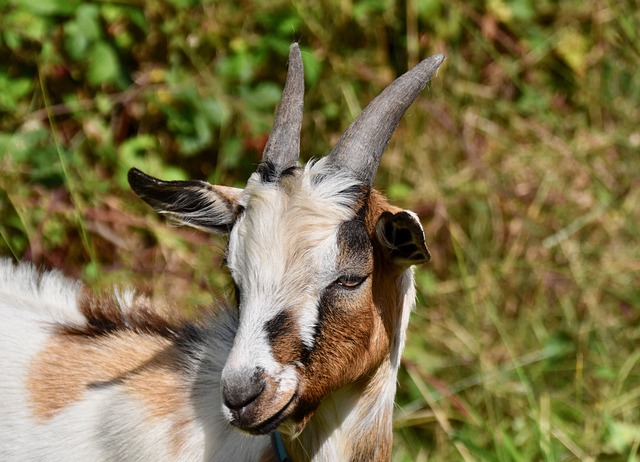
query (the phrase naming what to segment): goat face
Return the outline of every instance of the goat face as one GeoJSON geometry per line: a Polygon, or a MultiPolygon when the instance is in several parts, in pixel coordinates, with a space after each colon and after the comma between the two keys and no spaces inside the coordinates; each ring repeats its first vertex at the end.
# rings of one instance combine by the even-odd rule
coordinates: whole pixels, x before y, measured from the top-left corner
{"type": "Polygon", "coordinates": [[[399,360],[392,353],[402,347],[405,323],[400,320],[406,297],[414,297],[402,279],[408,266],[429,260],[421,225],[414,215],[391,206],[371,186],[381,154],[402,115],[444,58],[434,56],[389,86],[350,127],[330,155],[303,168],[297,167],[303,88],[302,65],[297,44],[292,45],[289,61],[289,71],[281,104],[259,168],[249,179],[245,190],[216,186],[197,181],[165,182],[131,169],[129,179],[133,190],[156,209],[182,223],[214,232],[229,231],[227,261],[237,292],[239,322],[235,340],[221,376],[223,411],[230,423],[250,433],[261,434],[272,431],[287,418],[303,425],[330,392],[369,376],[385,360],[399,360]]]}

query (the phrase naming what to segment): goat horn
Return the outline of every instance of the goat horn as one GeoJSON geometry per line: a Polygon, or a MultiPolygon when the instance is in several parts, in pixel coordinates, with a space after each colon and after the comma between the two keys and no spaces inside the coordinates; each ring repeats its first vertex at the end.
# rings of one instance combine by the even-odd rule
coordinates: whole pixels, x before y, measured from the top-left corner
{"type": "Polygon", "coordinates": [[[287,76],[281,102],[276,113],[274,124],[263,152],[262,157],[262,162],[270,162],[277,166],[279,171],[295,164],[299,158],[300,150],[300,136],[303,113],[304,83],[304,72],[301,54],[298,44],[294,42],[290,48],[287,76]]]}
{"type": "Polygon", "coordinates": [[[339,140],[329,155],[331,162],[341,167],[347,168],[353,171],[362,182],[371,186],[383,152],[404,113],[426,85],[445,58],[443,54],[436,54],[426,59],[391,83],[385,90],[372,101],[348,128],[339,140]]]}

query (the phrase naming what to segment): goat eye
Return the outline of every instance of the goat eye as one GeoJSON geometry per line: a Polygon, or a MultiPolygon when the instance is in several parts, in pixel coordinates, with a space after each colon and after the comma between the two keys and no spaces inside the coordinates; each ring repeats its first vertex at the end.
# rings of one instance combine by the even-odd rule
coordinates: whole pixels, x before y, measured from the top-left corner
{"type": "Polygon", "coordinates": [[[359,287],[367,278],[368,276],[345,275],[338,278],[335,282],[336,285],[347,288],[352,289],[359,287]]]}

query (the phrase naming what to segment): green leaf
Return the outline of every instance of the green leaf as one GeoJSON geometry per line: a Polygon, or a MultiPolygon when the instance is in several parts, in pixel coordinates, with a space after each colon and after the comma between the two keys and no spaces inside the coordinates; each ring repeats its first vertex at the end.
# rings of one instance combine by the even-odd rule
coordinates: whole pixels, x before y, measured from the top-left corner
{"type": "Polygon", "coordinates": [[[247,83],[251,81],[255,73],[256,64],[254,59],[248,53],[242,52],[238,54],[221,58],[218,62],[216,73],[224,77],[237,79],[243,83],[247,83]]]}
{"type": "Polygon", "coordinates": [[[0,110],[14,111],[18,106],[20,99],[26,96],[32,90],[32,83],[31,79],[22,77],[16,78],[11,78],[7,75],[3,73],[0,73],[0,110]]]}
{"type": "Polygon", "coordinates": [[[226,121],[229,116],[229,112],[224,105],[221,104],[218,100],[211,98],[205,98],[201,103],[201,107],[203,112],[206,116],[209,122],[216,126],[220,126],[226,121]]]}
{"type": "Polygon", "coordinates": [[[253,108],[271,111],[275,109],[281,98],[282,90],[281,85],[271,82],[264,82],[256,85],[255,88],[247,92],[246,93],[245,97],[247,101],[253,108]]]}
{"type": "Polygon", "coordinates": [[[234,137],[229,139],[225,141],[222,147],[220,155],[218,159],[218,166],[224,169],[231,169],[236,167],[240,164],[242,153],[242,141],[239,139],[234,137]]]}
{"type": "Polygon", "coordinates": [[[170,3],[177,7],[182,8],[187,8],[192,6],[199,2],[201,0],[169,0],[169,4],[170,3]]]}
{"type": "Polygon", "coordinates": [[[311,87],[317,82],[322,70],[322,63],[310,49],[304,48],[301,50],[305,73],[305,78],[307,85],[311,87]]]}
{"type": "Polygon", "coordinates": [[[85,56],[90,43],[88,37],[82,33],[80,26],[75,22],[69,22],[64,27],[64,43],[66,51],[68,52],[72,59],[78,61],[83,60],[85,56]]]}
{"type": "Polygon", "coordinates": [[[413,190],[412,186],[402,182],[398,182],[390,185],[389,186],[387,193],[390,199],[395,201],[407,199],[412,194],[413,190]]]}
{"type": "Polygon", "coordinates": [[[120,71],[120,67],[117,54],[111,46],[106,42],[98,41],[91,48],[88,60],[87,78],[91,84],[96,85],[115,81],[118,76],[120,71]]]}
{"type": "Polygon", "coordinates": [[[15,7],[21,8],[38,15],[71,15],[80,4],[81,0],[15,0],[12,2],[15,7]]]}
{"type": "Polygon", "coordinates": [[[99,20],[99,10],[98,5],[86,4],[79,7],[76,12],[75,19],[66,23],[64,27],[65,39],[65,47],[73,59],[78,60],[84,60],[89,54],[89,47],[102,37],[102,29],[99,20]]]}
{"type": "Polygon", "coordinates": [[[442,8],[442,3],[438,0],[423,0],[418,3],[418,13],[420,18],[425,21],[432,20],[435,16],[440,15],[442,8]]]}
{"type": "Polygon", "coordinates": [[[36,41],[40,41],[44,39],[50,31],[51,25],[51,21],[46,18],[41,17],[24,10],[16,10],[3,18],[6,23],[12,25],[13,32],[23,37],[36,41]]]}
{"type": "Polygon", "coordinates": [[[530,0],[509,0],[508,3],[511,9],[514,18],[523,21],[529,21],[535,18],[535,12],[532,5],[530,0]]]}

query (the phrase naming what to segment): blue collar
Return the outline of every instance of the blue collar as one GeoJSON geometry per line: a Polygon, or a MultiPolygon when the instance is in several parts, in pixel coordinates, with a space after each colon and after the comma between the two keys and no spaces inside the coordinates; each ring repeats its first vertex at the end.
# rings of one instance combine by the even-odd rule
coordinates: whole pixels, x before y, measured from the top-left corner
{"type": "Polygon", "coordinates": [[[273,452],[275,456],[275,460],[278,462],[292,462],[292,460],[287,453],[284,444],[282,437],[279,431],[275,430],[275,431],[271,433],[271,440],[273,452]]]}

